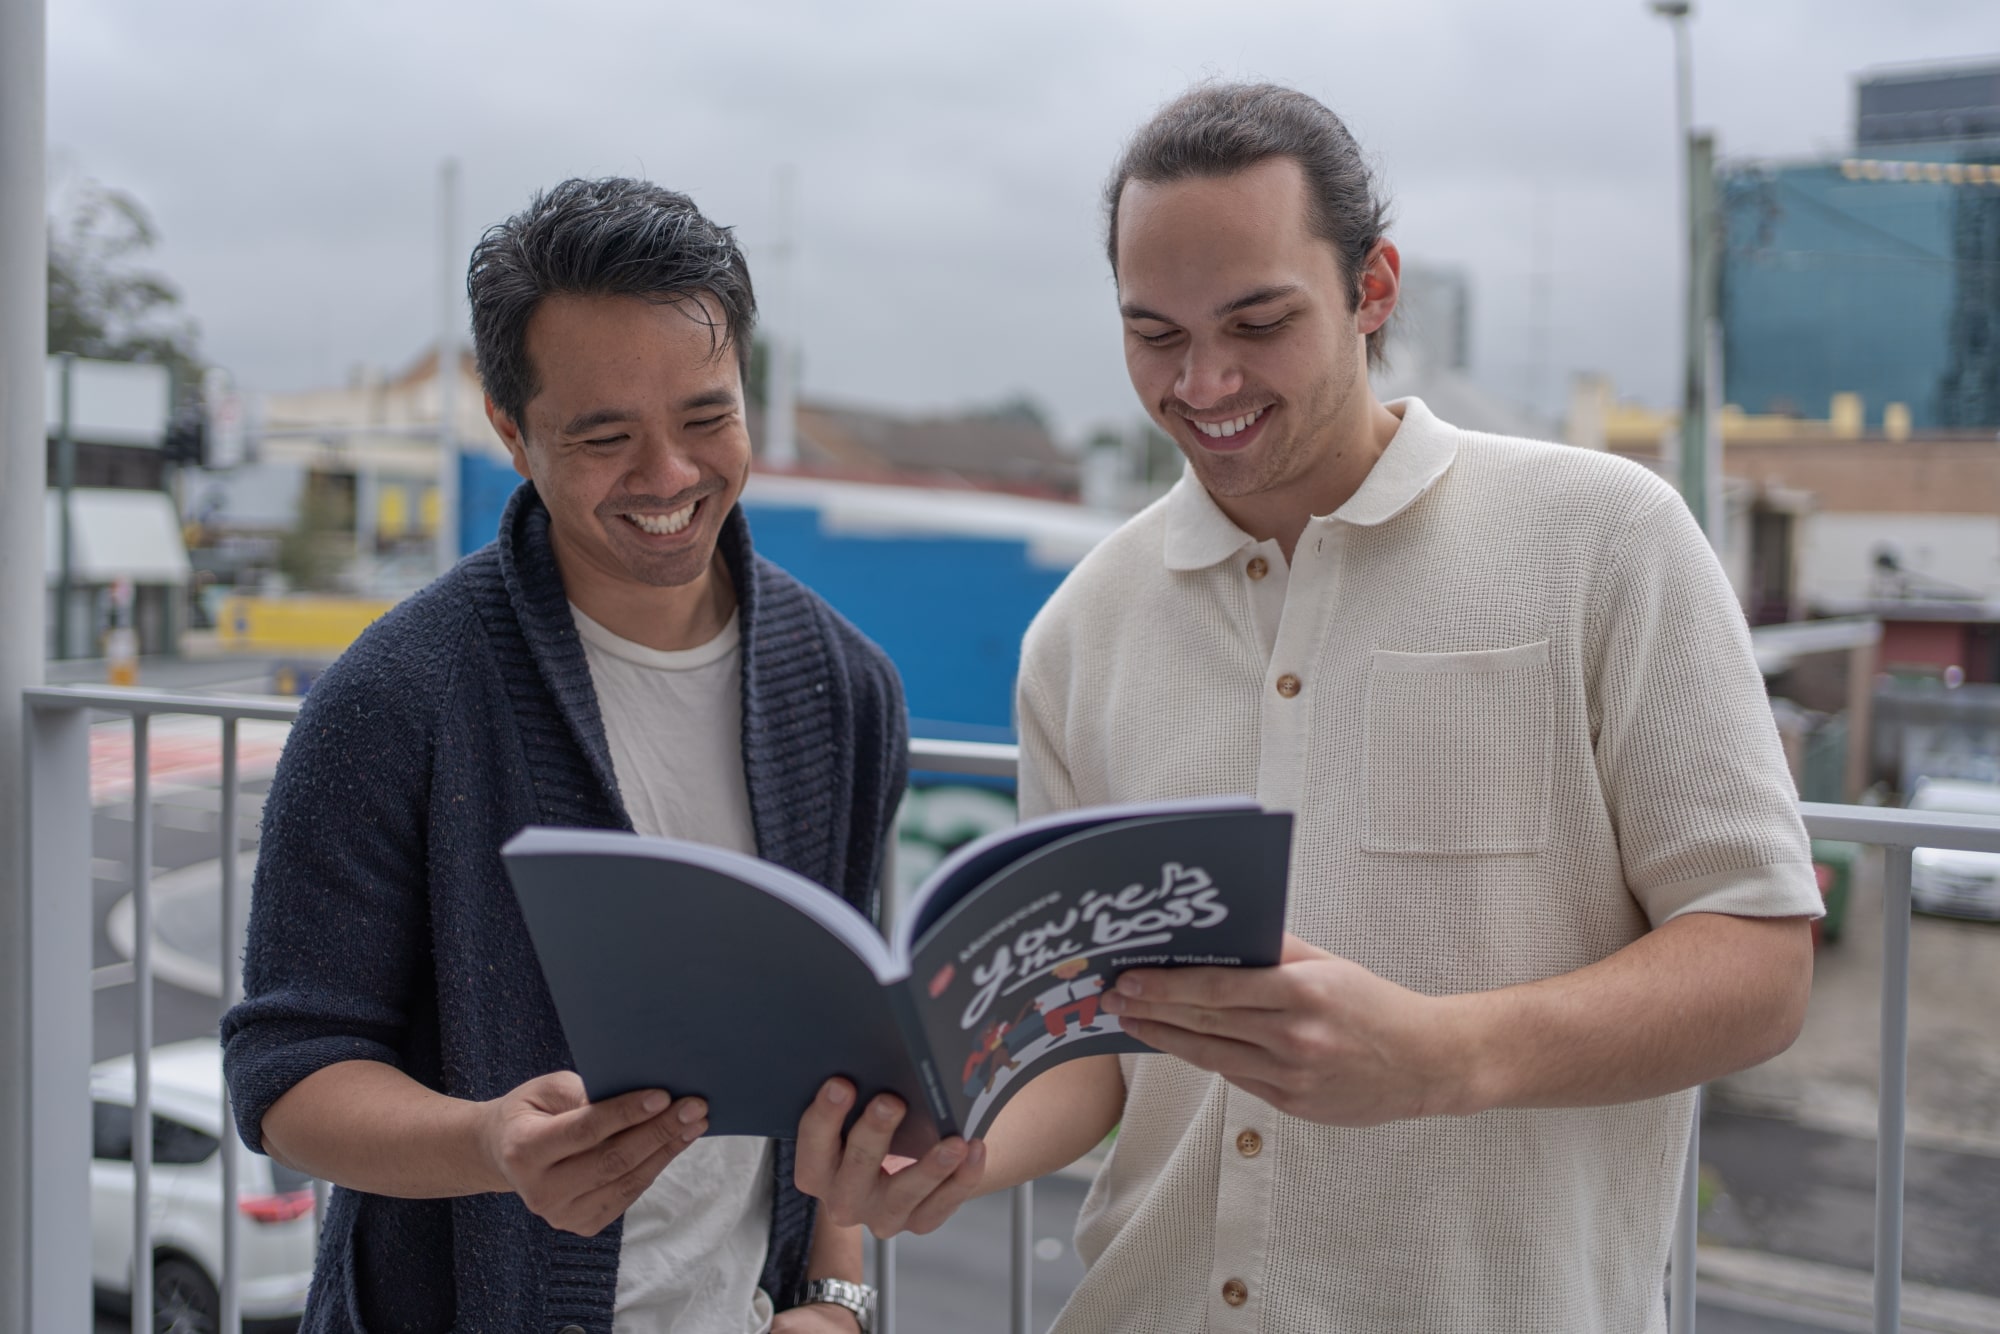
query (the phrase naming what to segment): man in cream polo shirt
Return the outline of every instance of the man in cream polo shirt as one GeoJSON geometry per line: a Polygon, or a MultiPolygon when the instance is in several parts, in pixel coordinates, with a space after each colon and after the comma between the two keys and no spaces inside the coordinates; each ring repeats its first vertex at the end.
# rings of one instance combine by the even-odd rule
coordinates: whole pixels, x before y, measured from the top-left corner
{"type": "Polygon", "coordinates": [[[1811,979],[1807,920],[1820,910],[1806,842],[1742,618],[1726,580],[1677,494],[1646,470],[1599,453],[1459,431],[1415,400],[1376,401],[1367,366],[1396,303],[1399,262],[1360,152],[1338,118],[1307,96],[1272,86],[1205,85],[1168,106],[1136,135],[1108,186],[1109,241],[1134,389],[1190,461],[1182,482],[1083,561],[1029,630],[1019,684],[1023,815],[1104,802],[1243,792],[1298,814],[1288,941],[1277,969],[1128,972],[1103,1004],[1161,1055],[1079,1060],[1035,1082],[1006,1109],[983,1146],[950,1142],[896,1174],[879,1166],[896,1108],[864,1117],[838,1157],[845,1085],[831,1083],[800,1128],[799,1181],[837,1220],[925,1231],[970,1195],[1034,1178],[1120,1131],[1077,1225],[1087,1272],[1057,1331],[1630,1332],[1664,1331],[1662,1280],[1696,1084],[1775,1055],[1797,1034],[1811,979]]]}

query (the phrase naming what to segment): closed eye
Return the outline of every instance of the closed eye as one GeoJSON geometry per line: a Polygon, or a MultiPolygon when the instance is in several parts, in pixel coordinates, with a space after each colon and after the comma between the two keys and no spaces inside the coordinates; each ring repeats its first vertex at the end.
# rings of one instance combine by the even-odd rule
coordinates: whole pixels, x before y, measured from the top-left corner
{"type": "Polygon", "coordinates": [[[1241,331],[1252,336],[1258,336],[1272,333],[1284,327],[1291,320],[1288,315],[1266,323],[1245,323],[1238,326],[1241,331]]]}
{"type": "Polygon", "coordinates": [[[1157,333],[1149,333],[1133,330],[1133,335],[1150,346],[1166,346],[1181,335],[1177,328],[1165,331],[1157,333]]]}

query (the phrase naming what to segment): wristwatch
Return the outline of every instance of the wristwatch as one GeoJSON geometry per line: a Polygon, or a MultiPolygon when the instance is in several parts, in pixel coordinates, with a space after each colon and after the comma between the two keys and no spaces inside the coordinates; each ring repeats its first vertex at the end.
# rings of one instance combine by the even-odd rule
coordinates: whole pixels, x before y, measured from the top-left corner
{"type": "Polygon", "coordinates": [[[827,1303],[847,1309],[855,1316],[862,1334],[873,1334],[877,1297],[876,1289],[868,1285],[837,1279],[814,1279],[807,1284],[803,1304],[827,1303]]]}

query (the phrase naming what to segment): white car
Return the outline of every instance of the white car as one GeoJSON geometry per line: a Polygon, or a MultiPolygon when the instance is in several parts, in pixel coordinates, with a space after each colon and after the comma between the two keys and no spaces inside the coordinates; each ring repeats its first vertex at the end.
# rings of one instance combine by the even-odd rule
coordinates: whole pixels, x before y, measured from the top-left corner
{"type": "MultiPolygon", "coordinates": [[[[222,1268],[222,1151],[235,1152],[239,1168],[239,1305],[245,1319],[295,1318],[303,1309],[316,1246],[313,1180],[246,1149],[222,1119],[220,1047],[212,1038],[155,1047],[152,1058],[153,1162],[151,1193],[155,1328],[175,1334],[218,1334],[220,1323],[219,1278],[222,1268]]],[[[93,1153],[91,1183],[93,1283],[103,1305],[129,1310],[133,1269],[133,1060],[128,1056],[96,1063],[92,1076],[93,1153]]]]}
{"type": "MultiPolygon", "coordinates": [[[[1913,853],[1911,890],[1913,907],[1929,913],[1971,918],[2000,919],[2000,853],[1918,848],[1913,853]]],[[[1907,804],[1910,810],[2000,816],[2000,784],[1954,779],[1922,779],[1907,804]]]]}

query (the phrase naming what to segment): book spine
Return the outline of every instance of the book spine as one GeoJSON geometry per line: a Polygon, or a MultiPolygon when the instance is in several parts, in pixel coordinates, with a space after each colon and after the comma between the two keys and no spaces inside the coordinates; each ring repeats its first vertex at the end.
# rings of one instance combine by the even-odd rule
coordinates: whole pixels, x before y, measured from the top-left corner
{"type": "Polygon", "coordinates": [[[942,1082],[910,988],[912,984],[906,980],[890,987],[891,1006],[903,1035],[905,1047],[916,1064],[920,1082],[941,1139],[962,1134],[942,1082]]]}

